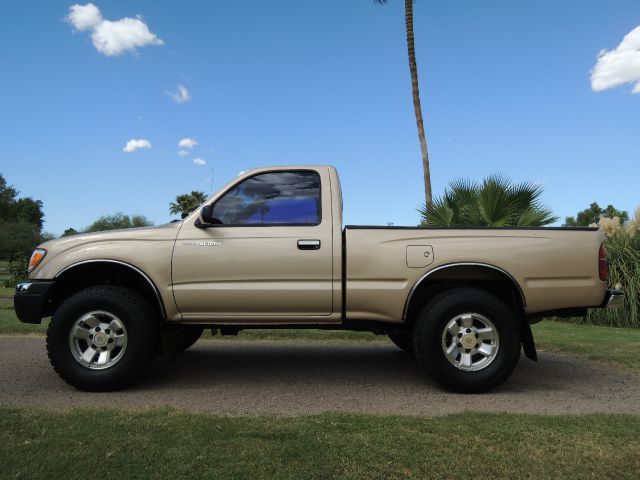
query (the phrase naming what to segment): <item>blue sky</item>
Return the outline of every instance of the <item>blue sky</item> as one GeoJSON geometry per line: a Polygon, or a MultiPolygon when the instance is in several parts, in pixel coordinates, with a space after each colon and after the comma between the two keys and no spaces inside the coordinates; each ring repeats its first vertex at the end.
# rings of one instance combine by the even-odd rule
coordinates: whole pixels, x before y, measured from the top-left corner
{"type": "MultiPolygon", "coordinates": [[[[92,32],[98,32],[97,22],[80,32],[65,20],[73,1],[9,2],[1,5],[4,20],[0,35],[0,126],[2,142],[0,173],[23,194],[44,200],[45,229],[59,234],[67,227],[83,228],[100,215],[119,212],[144,214],[159,224],[169,220],[168,205],[178,194],[194,190],[210,192],[212,168],[214,190],[245,169],[272,164],[329,163],[339,168],[344,194],[346,224],[417,224],[416,208],[423,200],[421,164],[407,66],[402,0],[393,0],[382,8],[370,0],[288,1],[95,1],[102,19],[113,21],[141,15],[150,45],[113,55],[119,44],[92,45],[92,32]],[[179,104],[167,92],[176,92],[179,84],[186,88],[191,99],[179,104]],[[152,147],[123,152],[130,139],[148,140],[152,147]],[[188,137],[199,142],[181,158],[177,142],[188,137]]],[[[608,1],[416,0],[415,7],[416,47],[434,192],[439,195],[450,180],[462,176],[477,179],[498,171],[515,179],[542,182],[545,192],[543,199],[560,217],[576,213],[593,201],[632,210],[640,203],[637,186],[640,175],[640,94],[632,94],[633,83],[593,92],[589,78],[601,49],[613,50],[640,22],[639,1],[608,1]]]]}

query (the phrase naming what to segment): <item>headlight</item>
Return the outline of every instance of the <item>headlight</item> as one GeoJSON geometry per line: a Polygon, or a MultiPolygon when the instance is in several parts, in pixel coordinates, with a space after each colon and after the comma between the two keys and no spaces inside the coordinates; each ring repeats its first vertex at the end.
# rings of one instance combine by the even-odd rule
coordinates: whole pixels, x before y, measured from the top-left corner
{"type": "Polygon", "coordinates": [[[41,249],[37,248],[39,249],[35,249],[31,256],[29,263],[28,271],[29,273],[32,271],[39,265],[46,255],[47,251],[45,249],[41,249]]]}

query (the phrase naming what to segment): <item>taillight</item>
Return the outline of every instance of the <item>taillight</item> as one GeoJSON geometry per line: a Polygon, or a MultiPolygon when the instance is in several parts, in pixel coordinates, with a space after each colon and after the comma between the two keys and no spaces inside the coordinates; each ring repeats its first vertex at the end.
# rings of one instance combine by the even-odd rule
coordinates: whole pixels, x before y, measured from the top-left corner
{"type": "Polygon", "coordinates": [[[599,277],[601,281],[606,281],[608,276],[608,269],[606,259],[606,250],[604,244],[601,244],[599,251],[599,277]]]}

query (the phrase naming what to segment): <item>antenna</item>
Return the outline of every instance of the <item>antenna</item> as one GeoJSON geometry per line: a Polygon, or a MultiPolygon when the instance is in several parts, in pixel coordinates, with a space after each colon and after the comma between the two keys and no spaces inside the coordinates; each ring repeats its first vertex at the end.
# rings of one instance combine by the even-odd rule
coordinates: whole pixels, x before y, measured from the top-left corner
{"type": "Polygon", "coordinates": [[[211,178],[210,192],[213,193],[213,183],[214,179],[213,176],[214,170],[212,165],[211,170],[211,175],[210,180],[211,178]]]}

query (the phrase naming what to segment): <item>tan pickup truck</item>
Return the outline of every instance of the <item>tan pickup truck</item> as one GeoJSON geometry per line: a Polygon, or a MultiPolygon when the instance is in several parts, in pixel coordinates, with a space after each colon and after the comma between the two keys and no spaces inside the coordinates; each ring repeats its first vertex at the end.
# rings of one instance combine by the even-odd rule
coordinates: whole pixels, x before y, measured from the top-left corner
{"type": "Polygon", "coordinates": [[[182,221],[155,227],[76,235],[47,242],[36,249],[30,261],[30,280],[16,287],[15,308],[20,321],[39,324],[43,317],[52,316],[47,333],[47,350],[53,368],[68,383],[85,390],[113,390],[129,385],[147,368],[159,351],[182,351],[196,342],[205,328],[224,335],[250,328],[302,328],[358,330],[388,335],[397,346],[415,356],[421,367],[443,386],[461,392],[483,392],[503,382],[515,368],[522,348],[527,358],[537,359],[530,324],[546,315],[567,316],[584,315],[588,307],[611,307],[622,302],[623,293],[606,289],[607,269],[602,233],[590,228],[442,228],[342,226],[342,199],[337,171],[331,166],[292,166],[256,169],[238,176],[182,221]]]}

